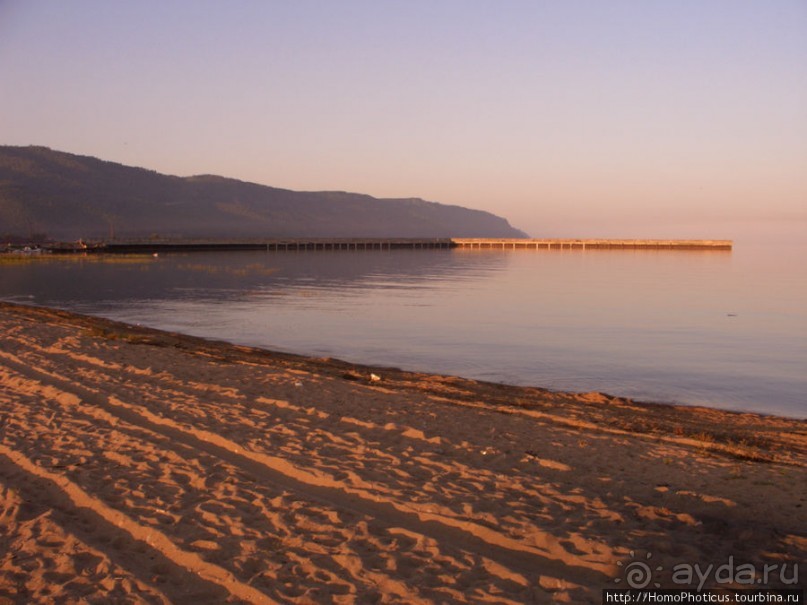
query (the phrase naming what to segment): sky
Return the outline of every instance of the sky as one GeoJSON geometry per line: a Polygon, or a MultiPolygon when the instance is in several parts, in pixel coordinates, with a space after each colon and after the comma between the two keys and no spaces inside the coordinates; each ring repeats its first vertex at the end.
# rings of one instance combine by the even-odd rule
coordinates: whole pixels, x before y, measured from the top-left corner
{"type": "Polygon", "coordinates": [[[187,0],[0,0],[0,145],[39,145],[182,176],[211,173],[294,190],[346,190],[382,197],[415,197],[494,212],[534,237],[683,237],[736,238],[759,232],[807,236],[807,0],[235,0],[229,1],[187,0]]]}

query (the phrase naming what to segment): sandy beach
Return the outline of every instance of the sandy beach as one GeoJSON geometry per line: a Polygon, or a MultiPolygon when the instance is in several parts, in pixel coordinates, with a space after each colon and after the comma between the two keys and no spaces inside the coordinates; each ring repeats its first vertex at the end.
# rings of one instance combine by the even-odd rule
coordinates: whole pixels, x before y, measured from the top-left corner
{"type": "Polygon", "coordinates": [[[0,603],[600,603],[602,589],[626,586],[625,567],[636,560],[652,562],[653,584],[674,587],[672,572],[678,564],[720,565],[730,560],[756,566],[790,564],[785,580],[773,575],[767,585],[795,588],[786,581],[807,552],[807,421],[711,409],[645,404],[598,393],[561,393],[268,352],[50,310],[0,302],[0,603]]]}

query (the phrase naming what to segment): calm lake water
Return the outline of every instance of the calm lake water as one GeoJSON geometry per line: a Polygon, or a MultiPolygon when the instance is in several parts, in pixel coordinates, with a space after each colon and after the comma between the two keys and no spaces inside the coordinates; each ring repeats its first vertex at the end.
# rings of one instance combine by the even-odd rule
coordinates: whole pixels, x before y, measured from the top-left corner
{"type": "Polygon", "coordinates": [[[448,251],[224,252],[132,257],[45,258],[0,263],[0,299],[56,307],[160,328],[278,350],[518,384],[578,391],[594,390],[650,401],[675,402],[807,417],[807,256],[804,248],[783,249],[756,245],[732,251],[448,251]]]}

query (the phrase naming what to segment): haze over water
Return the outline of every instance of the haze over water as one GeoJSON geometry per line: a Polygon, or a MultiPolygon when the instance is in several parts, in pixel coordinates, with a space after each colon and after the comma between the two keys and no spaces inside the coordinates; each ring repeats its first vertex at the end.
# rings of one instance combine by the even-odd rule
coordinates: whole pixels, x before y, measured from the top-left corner
{"type": "Polygon", "coordinates": [[[746,245],[729,252],[643,250],[547,251],[384,251],[196,253],[133,258],[39,259],[0,267],[0,298],[57,307],[191,334],[284,351],[563,390],[595,390],[648,401],[675,402],[807,417],[807,271],[803,247],[746,245]]]}

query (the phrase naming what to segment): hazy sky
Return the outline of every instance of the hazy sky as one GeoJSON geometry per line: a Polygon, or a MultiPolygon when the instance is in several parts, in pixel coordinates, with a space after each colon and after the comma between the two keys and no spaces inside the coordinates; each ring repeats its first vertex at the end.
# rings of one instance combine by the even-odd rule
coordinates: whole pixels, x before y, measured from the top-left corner
{"type": "Polygon", "coordinates": [[[344,0],[230,1],[0,0],[0,144],[36,144],[180,175],[212,173],[298,190],[350,190],[382,197],[416,197],[493,211],[534,236],[624,236],[735,237],[748,228],[785,224],[792,230],[807,227],[807,0],[344,0]]]}

